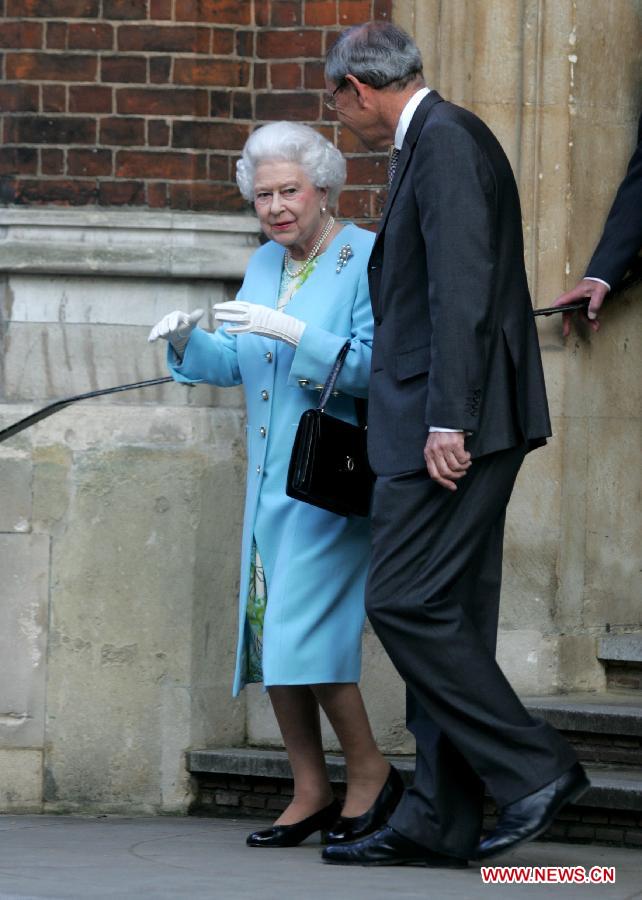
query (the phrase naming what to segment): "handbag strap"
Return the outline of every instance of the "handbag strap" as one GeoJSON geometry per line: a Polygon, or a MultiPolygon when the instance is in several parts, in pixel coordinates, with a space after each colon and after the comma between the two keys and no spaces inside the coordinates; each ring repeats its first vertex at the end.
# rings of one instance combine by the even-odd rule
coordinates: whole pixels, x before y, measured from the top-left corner
{"type": "Polygon", "coordinates": [[[334,389],[336,381],[339,375],[350,348],[350,342],[347,340],[340,350],[338,354],[321,393],[317,407],[318,411],[324,411],[326,405],[334,389]]]}
{"type": "MultiPolygon", "coordinates": [[[[317,408],[319,411],[323,412],[334,389],[336,382],[351,346],[350,341],[346,341],[340,350],[333,365],[320,396],[317,408]]],[[[364,398],[354,398],[355,403],[357,419],[362,428],[366,426],[367,418],[367,402],[364,398]]]]}

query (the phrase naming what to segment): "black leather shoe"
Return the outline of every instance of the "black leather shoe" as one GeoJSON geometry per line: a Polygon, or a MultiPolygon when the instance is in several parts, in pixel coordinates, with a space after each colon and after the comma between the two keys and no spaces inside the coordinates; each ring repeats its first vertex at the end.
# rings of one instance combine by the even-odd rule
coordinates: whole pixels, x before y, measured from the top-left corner
{"type": "Polygon", "coordinates": [[[329,845],[322,851],[322,860],[327,863],[341,865],[384,866],[400,865],[454,868],[463,868],[467,866],[466,860],[437,853],[401,835],[390,826],[386,825],[372,834],[355,842],[329,845]]]}
{"type": "Polygon", "coordinates": [[[316,831],[325,832],[336,820],[341,807],[337,800],[333,800],[328,806],[296,823],[288,825],[275,825],[269,828],[255,832],[249,835],[246,841],[248,846],[259,847],[295,847],[316,831]]]}
{"type": "Polygon", "coordinates": [[[404,791],[404,784],[398,771],[391,765],[388,777],[374,803],[366,812],[356,817],[348,817],[340,816],[326,836],[326,843],[331,844],[344,843],[360,839],[372,833],[385,824],[399,802],[404,791]]]}
{"type": "Polygon", "coordinates": [[[568,803],[576,802],[590,787],[590,783],[583,768],[579,763],[575,763],[572,768],[555,780],[536,791],[506,806],[502,809],[495,829],[480,842],[476,855],[476,859],[487,859],[498,855],[538,836],[548,828],[561,808],[568,803]]]}

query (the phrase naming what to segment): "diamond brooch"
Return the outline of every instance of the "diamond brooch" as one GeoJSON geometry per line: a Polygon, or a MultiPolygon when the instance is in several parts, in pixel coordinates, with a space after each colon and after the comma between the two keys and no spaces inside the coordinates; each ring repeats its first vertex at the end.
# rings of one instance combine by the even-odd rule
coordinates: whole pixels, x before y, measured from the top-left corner
{"type": "Polygon", "coordinates": [[[336,273],[340,273],[343,268],[354,255],[350,244],[346,244],[341,247],[338,257],[337,262],[336,273]]]}

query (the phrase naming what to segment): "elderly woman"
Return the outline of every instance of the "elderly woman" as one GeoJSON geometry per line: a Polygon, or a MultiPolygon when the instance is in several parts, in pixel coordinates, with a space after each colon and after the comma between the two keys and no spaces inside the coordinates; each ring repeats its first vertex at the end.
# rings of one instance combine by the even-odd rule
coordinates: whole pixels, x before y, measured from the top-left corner
{"type": "Polygon", "coordinates": [[[172,312],[153,328],[149,339],[167,338],[169,368],[176,381],[212,383],[221,386],[244,384],[248,419],[248,466],[240,580],[239,629],[234,695],[248,682],[263,682],[271,700],[294,775],[294,798],[272,827],[247,837],[251,846],[294,846],[319,829],[333,843],[367,835],[386,819],[401,796],[401,779],[376,748],[357,683],[360,676],[364,586],[369,548],[369,520],[340,516],[288,497],[285,492],[288,464],[299,417],[319,399],[315,388],[326,380],[340,349],[348,339],[351,346],[336,385],[338,393],[327,406],[331,415],[356,422],[355,398],[367,395],[373,329],[366,269],[374,235],[351,224],[341,224],[330,214],[345,180],[345,161],[337,149],[311,127],[282,121],[259,128],[249,137],[237,166],[237,182],[245,199],[252,201],[267,241],[251,258],[237,301],[214,306],[216,319],[225,323],[212,334],[195,326],[202,313],[172,312]],[[319,709],[323,708],[344,750],[348,776],[346,800],[342,810],[332,796],[322,748],[319,709]]]}

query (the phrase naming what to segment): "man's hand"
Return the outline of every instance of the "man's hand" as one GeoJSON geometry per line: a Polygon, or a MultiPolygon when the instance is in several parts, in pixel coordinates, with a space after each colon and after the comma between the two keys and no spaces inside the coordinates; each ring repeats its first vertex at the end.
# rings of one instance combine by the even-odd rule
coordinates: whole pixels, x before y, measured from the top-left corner
{"type": "Polygon", "coordinates": [[[463,477],[471,464],[471,454],[464,448],[465,436],[463,432],[431,432],[424,448],[424,456],[430,477],[443,487],[454,492],[457,488],[455,481],[463,477]]]}
{"type": "MultiPolygon", "coordinates": [[[[600,326],[597,315],[609,290],[606,284],[599,281],[584,278],[574,288],[559,296],[552,305],[557,306],[563,306],[569,303],[586,298],[590,301],[586,314],[580,313],[583,318],[587,319],[592,331],[597,332],[600,326]]],[[[563,313],[563,336],[567,338],[570,333],[573,312],[563,313]]]]}

